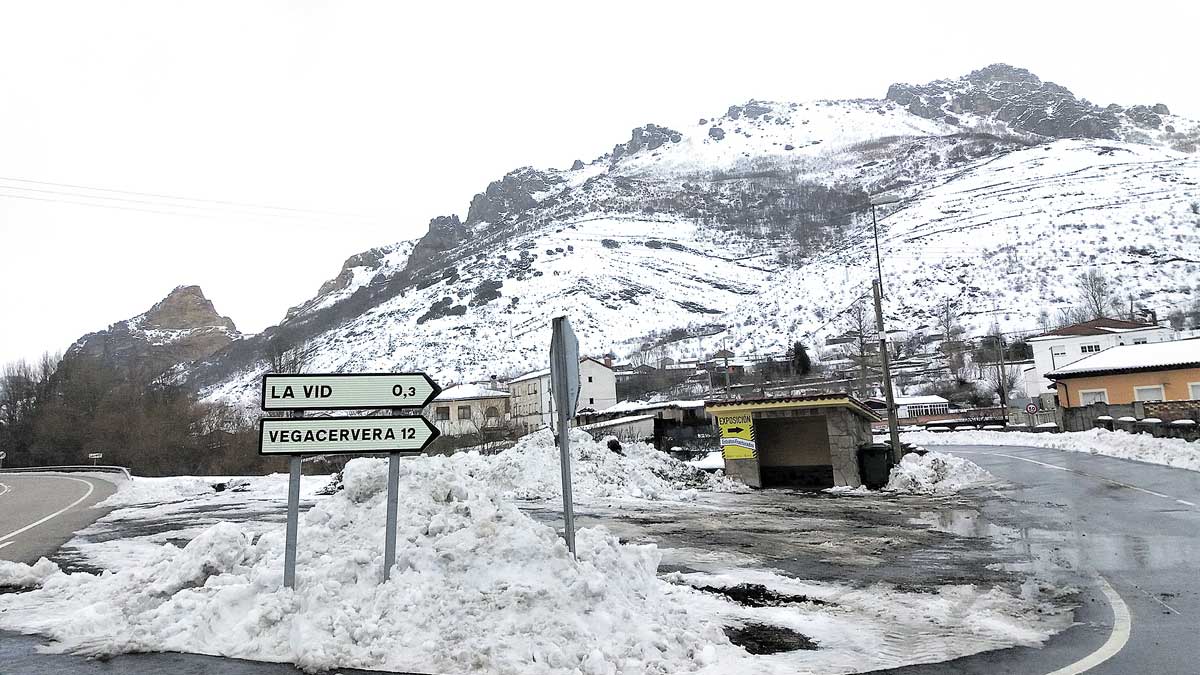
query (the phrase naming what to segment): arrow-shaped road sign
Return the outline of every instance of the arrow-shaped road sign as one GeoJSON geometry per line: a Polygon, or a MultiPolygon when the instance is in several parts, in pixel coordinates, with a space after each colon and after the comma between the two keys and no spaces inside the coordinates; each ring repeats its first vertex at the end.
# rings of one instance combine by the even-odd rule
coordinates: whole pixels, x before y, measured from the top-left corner
{"type": "Polygon", "coordinates": [[[368,374],[268,374],[263,377],[262,410],[337,410],[415,408],[424,407],[442,391],[425,373],[372,373],[368,374]]]}
{"type": "Polygon", "coordinates": [[[408,453],[415,454],[421,452],[439,435],[438,430],[424,417],[329,417],[325,418],[260,418],[260,455],[408,453]]]}

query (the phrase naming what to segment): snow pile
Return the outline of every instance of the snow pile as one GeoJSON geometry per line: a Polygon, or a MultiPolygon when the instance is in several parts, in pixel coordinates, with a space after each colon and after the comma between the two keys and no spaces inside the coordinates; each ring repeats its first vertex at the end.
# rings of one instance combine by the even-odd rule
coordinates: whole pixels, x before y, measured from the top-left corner
{"type": "Polygon", "coordinates": [[[42,587],[28,593],[0,595],[0,628],[44,634],[57,641],[54,650],[95,656],[138,651],[182,651],[297,664],[309,670],[349,667],[428,672],[550,673],[675,673],[695,670],[716,658],[715,646],[729,645],[719,624],[688,609],[689,592],[656,577],[660,554],[654,545],[626,546],[602,529],[581,529],[577,535],[579,562],[574,562],[554,530],[527,517],[482,480],[468,475],[465,462],[439,457],[401,463],[398,550],[391,581],[381,583],[386,461],[356,458],[345,467],[345,491],[320,502],[301,518],[297,590],[282,589],[283,527],[253,539],[241,525],[220,522],[181,548],[165,544],[152,559],[116,572],[64,574],[48,562],[2,568],[3,579],[42,587]]]}
{"type": "Polygon", "coordinates": [[[149,504],[163,504],[189,500],[215,491],[211,485],[219,479],[208,480],[194,477],[134,477],[130,480],[121,482],[116,492],[96,506],[103,507],[119,507],[149,504]]]}
{"type": "MultiPolygon", "coordinates": [[[[651,499],[687,500],[695,497],[695,490],[744,491],[749,488],[722,476],[716,476],[678,460],[646,443],[623,443],[619,454],[607,447],[607,439],[596,440],[584,431],[571,430],[572,492],[577,497],[627,497],[651,499]]],[[[561,496],[561,474],[559,454],[552,431],[543,430],[521,439],[514,447],[493,456],[481,456],[476,453],[460,453],[449,458],[464,472],[495,487],[511,498],[522,499],[556,498],[561,496]]]]}
{"type": "Polygon", "coordinates": [[[1053,434],[1013,432],[964,431],[935,434],[921,432],[904,435],[905,440],[920,443],[948,445],[978,445],[1039,447],[1081,452],[1133,460],[1195,471],[1200,471],[1200,444],[1179,439],[1156,438],[1147,434],[1133,434],[1123,431],[1110,431],[1103,429],[1092,429],[1081,432],[1068,432],[1053,434]]]}
{"type": "Polygon", "coordinates": [[[26,564],[0,560],[0,588],[34,588],[38,586],[49,576],[59,571],[58,566],[43,557],[35,564],[31,566],[26,564]]]}
{"type": "Polygon", "coordinates": [[[929,452],[923,455],[912,453],[904,455],[899,464],[892,469],[885,491],[915,494],[951,494],[967,488],[991,482],[996,480],[991,474],[974,463],[956,456],[935,452],[929,452]]]}

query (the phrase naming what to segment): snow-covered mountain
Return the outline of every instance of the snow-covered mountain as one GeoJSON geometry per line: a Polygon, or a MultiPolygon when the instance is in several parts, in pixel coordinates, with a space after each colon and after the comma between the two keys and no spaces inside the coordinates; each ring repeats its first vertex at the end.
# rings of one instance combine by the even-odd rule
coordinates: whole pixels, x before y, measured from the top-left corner
{"type": "Polygon", "coordinates": [[[280,326],[229,345],[183,375],[210,398],[253,399],[268,341],[282,340],[306,352],[308,371],[426,370],[445,384],[545,366],[550,317],[568,314],[586,352],[623,356],[655,343],[678,355],[705,355],[723,343],[740,354],[781,352],[797,338],[815,344],[842,328],[841,317],[856,299],[866,296],[875,271],[868,194],[891,191],[904,199],[878,211],[889,328],[919,329],[932,324],[933,310],[946,299],[958,300],[969,328],[1033,328],[1039,312],[1072,304],[1074,279],[1087,267],[1099,267],[1138,303],[1160,312],[1193,298],[1200,273],[1200,161],[1187,139],[1200,138],[1200,126],[1159,107],[1099,108],[1021,70],[998,64],[953,81],[893,86],[885,99],[791,103],[752,101],[676,130],[649,123],[591,162],[576,161],[569,170],[518,168],[473,197],[466,216],[434,217],[426,236],[355,255],[315,298],[291,310],[280,326]]]}

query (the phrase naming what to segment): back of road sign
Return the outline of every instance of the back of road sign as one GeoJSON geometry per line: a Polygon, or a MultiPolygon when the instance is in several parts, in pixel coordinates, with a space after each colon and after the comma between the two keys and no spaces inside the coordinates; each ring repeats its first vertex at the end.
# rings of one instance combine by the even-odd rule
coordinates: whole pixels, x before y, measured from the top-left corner
{"type": "Polygon", "coordinates": [[[575,414],[580,388],[579,365],[579,350],[578,341],[566,317],[555,317],[552,326],[553,330],[550,351],[551,387],[556,411],[566,411],[569,420],[575,414]]]}

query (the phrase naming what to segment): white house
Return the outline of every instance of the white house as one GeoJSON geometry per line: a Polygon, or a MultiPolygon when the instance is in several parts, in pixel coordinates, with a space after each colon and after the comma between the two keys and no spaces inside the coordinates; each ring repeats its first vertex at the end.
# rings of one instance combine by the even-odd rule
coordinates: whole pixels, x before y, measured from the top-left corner
{"type": "MultiPolygon", "coordinates": [[[[529,433],[551,425],[554,413],[551,396],[549,369],[543,369],[515,377],[507,383],[512,397],[512,417],[515,428],[522,433],[529,433]]],[[[583,410],[600,410],[616,405],[616,379],[613,369],[605,363],[590,357],[580,358],[580,390],[576,412],[583,410]]]]}
{"type": "MultiPolygon", "coordinates": [[[[922,396],[895,396],[894,400],[897,410],[897,418],[902,419],[947,414],[949,407],[949,401],[943,397],[936,395],[924,395],[922,396]]],[[[886,399],[879,397],[871,397],[864,401],[866,405],[886,417],[886,399]]]]}
{"type": "Polygon", "coordinates": [[[445,389],[425,408],[424,414],[438,429],[441,434],[447,436],[459,436],[491,431],[500,431],[511,427],[511,392],[474,384],[460,384],[445,389]]]}
{"type": "Polygon", "coordinates": [[[1175,339],[1175,332],[1171,327],[1107,318],[1100,318],[1056,329],[1026,340],[1033,350],[1034,363],[1032,368],[1026,368],[1023,372],[1026,392],[1033,397],[1052,392],[1053,384],[1045,375],[1092,355],[1113,347],[1125,345],[1167,342],[1175,339]]]}

